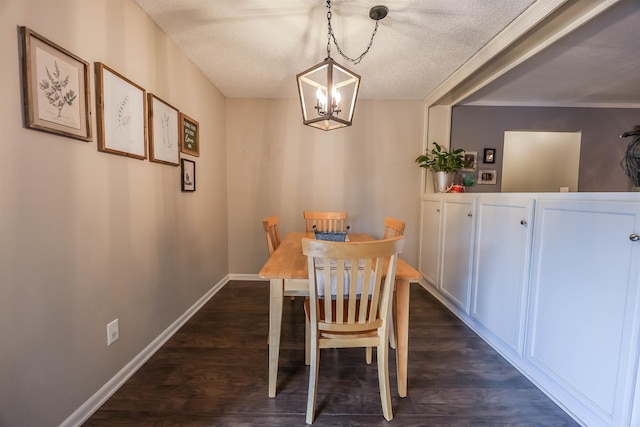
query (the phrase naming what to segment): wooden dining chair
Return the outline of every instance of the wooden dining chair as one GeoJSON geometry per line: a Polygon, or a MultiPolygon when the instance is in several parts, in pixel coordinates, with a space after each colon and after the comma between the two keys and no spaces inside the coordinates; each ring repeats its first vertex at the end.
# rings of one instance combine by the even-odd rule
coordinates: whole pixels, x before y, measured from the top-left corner
{"type": "Polygon", "coordinates": [[[269,255],[271,255],[280,244],[281,241],[278,227],[279,221],[279,217],[275,215],[267,217],[262,219],[263,226],[266,236],[267,243],[268,247],[269,255]]]}
{"type": "Polygon", "coordinates": [[[384,230],[383,239],[385,239],[399,236],[404,235],[405,226],[406,226],[405,222],[398,219],[393,218],[389,217],[384,217],[384,230]]]}
{"type": "Polygon", "coordinates": [[[310,232],[314,231],[314,224],[315,226],[315,231],[344,232],[347,218],[347,212],[322,212],[304,211],[303,214],[306,224],[306,231],[310,232]]]}
{"type": "MultiPolygon", "coordinates": [[[[384,217],[384,228],[383,239],[393,238],[394,237],[403,236],[406,224],[404,221],[390,217],[384,217]]],[[[393,311],[389,321],[389,343],[392,349],[396,349],[397,344],[396,339],[397,334],[395,328],[395,314],[393,311]]],[[[372,362],[372,348],[366,348],[366,361],[368,365],[372,362]]]]}
{"type": "MultiPolygon", "coordinates": [[[[306,422],[311,425],[314,420],[319,369],[320,348],[373,347],[377,348],[378,379],[383,415],[388,422],[393,418],[390,393],[388,358],[388,333],[397,261],[404,244],[404,235],[390,239],[361,242],[333,242],[310,239],[302,239],[303,253],[308,256],[309,299],[305,301],[305,310],[308,321],[308,334],[311,342],[310,367],[306,422]]],[[[354,383],[354,388],[361,386],[354,383]]]]}
{"type": "MultiPolygon", "coordinates": [[[[269,254],[270,255],[275,251],[280,244],[281,240],[278,227],[279,221],[279,217],[276,215],[272,216],[266,217],[262,220],[264,232],[265,231],[269,254]]],[[[295,300],[295,295],[285,292],[285,296],[290,296],[291,301],[295,300]]]]}

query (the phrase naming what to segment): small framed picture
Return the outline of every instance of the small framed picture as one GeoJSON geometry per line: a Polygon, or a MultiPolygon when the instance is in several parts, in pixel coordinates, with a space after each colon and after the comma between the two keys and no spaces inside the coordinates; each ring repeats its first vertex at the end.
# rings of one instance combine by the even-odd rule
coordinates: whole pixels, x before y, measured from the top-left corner
{"type": "Polygon", "coordinates": [[[478,184],[496,184],[497,180],[496,178],[497,176],[497,171],[495,170],[481,170],[479,171],[478,172],[478,184]]]}
{"type": "Polygon", "coordinates": [[[27,128],[43,131],[86,141],[92,141],[92,133],[89,78],[90,78],[89,63],[24,26],[21,28],[22,44],[22,63],[25,115],[25,124],[27,128]]]}
{"type": "Polygon", "coordinates": [[[181,159],[181,190],[184,192],[191,192],[196,190],[195,162],[190,160],[185,159],[181,159]]]}
{"type": "Polygon", "coordinates": [[[198,157],[199,155],[199,125],[197,121],[191,118],[184,113],[180,113],[180,149],[183,153],[198,157]]]}
{"type": "Polygon", "coordinates": [[[484,151],[484,163],[486,163],[491,164],[495,162],[495,154],[496,150],[493,148],[485,148],[484,151]]]}
{"type": "Polygon", "coordinates": [[[146,142],[147,133],[146,116],[145,90],[122,75],[101,63],[95,63],[97,104],[98,113],[97,118],[98,140],[98,151],[121,155],[138,159],[147,159],[146,142]]]}
{"type": "Polygon", "coordinates": [[[178,118],[179,114],[178,110],[166,102],[151,93],[148,96],[149,124],[149,160],[174,166],[179,166],[179,127],[178,118]]]}
{"type": "Polygon", "coordinates": [[[469,152],[465,151],[464,154],[462,171],[471,172],[471,171],[475,171],[477,168],[477,152],[469,152]]]}

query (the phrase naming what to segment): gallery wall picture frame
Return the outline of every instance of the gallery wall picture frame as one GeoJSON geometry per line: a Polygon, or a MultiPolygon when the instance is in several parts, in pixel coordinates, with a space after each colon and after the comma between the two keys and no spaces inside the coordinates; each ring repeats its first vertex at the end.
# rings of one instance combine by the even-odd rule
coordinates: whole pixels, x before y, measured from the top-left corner
{"type": "Polygon", "coordinates": [[[484,163],[491,164],[495,163],[495,159],[496,149],[494,148],[485,148],[484,151],[484,163]]]}
{"type": "Polygon", "coordinates": [[[179,111],[174,107],[160,98],[149,92],[147,103],[148,103],[149,137],[149,160],[155,162],[176,166],[180,165],[179,144],[179,111]]]}
{"type": "Polygon", "coordinates": [[[199,141],[199,123],[192,118],[181,112],[179,120],[180,126],[180,149],[182,153],[188,154],[199,158],[199,152],[200,148],[199,141]]]}
{"type": "Polygon", "coordinates": [[[191,160],[185,159],[181,159],[181,190],[184,192],[192,192],[196,190],[195,162],[191,160]]]}
{"type": "Polygon", "coordinates": [[[24,121],[27,128],[56,134],[85,141],[92,141],[91,103],[90,98],[90,67],[88,62],[26,27],[21,25],[20,30],[22,41],[22,73],[24,113],[24,121]]]}
{"type": "Polygon", "coordinates": [[[467,172],[476,171],[477,167],[477,152],[464,151],[463,164],[462,172],[463,171],[467,172]]]}
{"type": "Polygon", "coordinates": [[[497,183],[497,170],[479,170],[478,173],[478,182],[476,182],[480,185],[495,184],[497,183]]]}
{"type": "Polygon", "coordinates": [[[104,152],[140,159],[147,159],[146,141],[147,139],[145,89],[133,82],[114,70],[102,63],[95,62],[96,81],[98,150],[104,152]]]}

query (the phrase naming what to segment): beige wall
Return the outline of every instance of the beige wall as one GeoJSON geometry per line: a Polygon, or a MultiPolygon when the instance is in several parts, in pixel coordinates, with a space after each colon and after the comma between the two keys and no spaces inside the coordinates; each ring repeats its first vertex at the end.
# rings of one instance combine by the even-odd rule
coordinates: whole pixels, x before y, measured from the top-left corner
{"type": "Polygon", "coordinates": [[[130,0],[0,0],[0,76],[0,111],[0,251],[0,425],[58,425],[96,396],[96,392],[115,377],[228,273],[256,275],[268,255],[259,219],[270,214],[280,214],[282,232],[303,229],[302,210],[348,210],[352,229],[381,237],[383,216],[393,216],[407,221],[407,244],[402,258],[417,265],[419,221],[420,171],[412,160],[421,150],[424,131],[424,106],[421,102],[359,101],[353,127],[328,133],[301,125],[298,100],[226,100],[130,0]],[[180,193],[179,168],[97,152],[94,62],[102,62],[200,122],[201,155],[197,160],[197,192],[180,193]],[[93,142],[86,142],[23,128],[18,27],[23,24],[91,63],[93,142]],[[106,324],[118,317],[121,339],[107,348],[106,324]]]}
{"type": "Polygon", "coordinates": [[[417,267],[421,171],[413,161],[422,149],[425,109],[420,101],[358,101],[352,127],[326,132],[302,125],[299,100],[227,100],[227,120],[229,195],[229,252],[231,273],[257,273],[268,256],[261,218],[270,215],[279,215],[281,233],[304,230],[303,210],[347,210],[352,231],[367,232],[376,237],[382,237],[384,216],[390,216],[405,220],[407,240],[402,258],[417,267]]]}
{"type": "Polygon", "coordinates": [[[0,426],[53,426],[62,422],[228,273],[225,99],[130,0],[0,0],[0,94],[0,227],[0,426]],[[200,122],[201,156],[197,159],[197,192],[181,194],[179,168],[98,152],[95,125],[94,61],[101,61],[200,122]],[[22,123],[18,25],[27,26],[91,63],[91,80],[94,141],[89,143],[23,128],[22,123]],[[108,348],[106,344],[106,323],[119,317],[121,339],[108,348]]]}

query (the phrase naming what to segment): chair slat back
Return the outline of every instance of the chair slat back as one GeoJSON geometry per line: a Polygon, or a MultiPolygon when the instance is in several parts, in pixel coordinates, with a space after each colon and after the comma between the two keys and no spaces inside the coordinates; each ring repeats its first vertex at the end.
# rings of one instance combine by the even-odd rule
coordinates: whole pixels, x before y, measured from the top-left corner
{"type": "Polygon", "coordinates": [[[270,256],[280,244],[281,241],[279,232],[278,227],[279,220],[278,216],[271,216],[265,218],[262,220],[267,242],[269,252],[270,256]]]}
{"type": "Polygon", "coordinates": [[[388,217],[384,217],[384,228],[385,226],[384,232],[383,239],[387,239],[390,238],[404,235],[405,226],[405,222],[394,218],[388,217]]]}
{"type": "Polygon", "coordinates": [[[304,211],[303,214],[306,224],[306,231],[310,232],[314,231],[313,225],[316,225],[316,231],[341,232],[345,232],[345,227],[347,216],[347,212],[322,212],[304,211]]]}
{"type": "Polygon", "coordinates": [[[334,242],[306,239],[302,241],[303,252],[308,258],[310,297],[309,303],[311,324],[317,321],[319,331],[338,333],[352,333],[374,331],[387,323],[398,255],[401,251],[404,243],[404,236],[389,239],[364,242],[334,242]]]}

